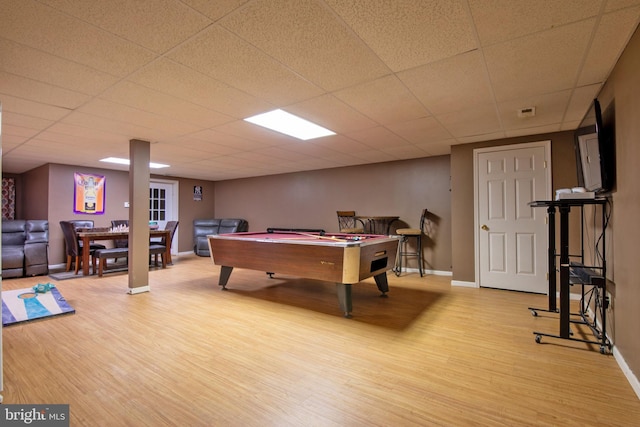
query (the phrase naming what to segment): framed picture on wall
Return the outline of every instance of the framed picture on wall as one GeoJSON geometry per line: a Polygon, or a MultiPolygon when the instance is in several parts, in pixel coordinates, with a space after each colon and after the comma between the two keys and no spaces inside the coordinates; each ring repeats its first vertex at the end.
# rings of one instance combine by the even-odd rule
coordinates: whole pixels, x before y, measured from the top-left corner
{"type": "Polygon", "coordinates": [[[74,173],[74,213],[91,214],[104,214],[105,204],[105,177],[101,175],[74,173]]]}

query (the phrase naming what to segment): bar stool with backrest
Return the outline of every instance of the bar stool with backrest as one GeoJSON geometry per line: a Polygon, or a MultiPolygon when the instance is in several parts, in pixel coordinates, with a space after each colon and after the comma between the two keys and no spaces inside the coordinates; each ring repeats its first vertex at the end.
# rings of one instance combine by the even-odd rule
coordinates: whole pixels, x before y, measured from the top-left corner
{"type": "Polygon", "coordinates": [[[365,227],[364,222],[356,217],[355,211],[337,211],[337,215],[339,224],[339,229],[340,233],[351,234],[355,234],[364,233],[365,227]],[[362,226],[361,228],[358,224],[358,221],[362,226]]]}
{"type": "Polygon", "coordinates": [[[417,257],[418,261],[418,266],[420,277],[423,277],[423,270],[422,237],[425,232],[425,228],[426,218],[428,214],[428,209],[423,209],[420,219],[420,228],[401,228],[396,230],[396,234],[401,237],[398,247],[398,251],[395,270],[394,271],[397,276],[401,275],[403,262],[404,260],[406,266],[406,257],[417,257]],[[416,239],[416,251],[411,251],[406,247],[409,245],[411,237],[416,239]]]}

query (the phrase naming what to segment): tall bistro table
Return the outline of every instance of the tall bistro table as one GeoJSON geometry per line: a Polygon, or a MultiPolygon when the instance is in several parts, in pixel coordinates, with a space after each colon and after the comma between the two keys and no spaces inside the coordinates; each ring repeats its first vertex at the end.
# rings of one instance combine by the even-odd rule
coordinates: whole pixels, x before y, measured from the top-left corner
{"type": "Polygon", "coordinates": [[[399,216],[376,216],[358,215],[354,218],[367,222],[366,231],[371,234],[378,235],[389,235],[391,224],[395,221],[399,220],[399,216]]]}
{"type": "MultiPolygon", "coordinates": [[[[77,236],[83,243],[83,248],[90,248],[90,241],[123,240],[128,240],[129,236],[129,232],[125,231],[78,231],[77,236]]],[[[159,237],[164,238],[167,243],[166,246],[166,250],[164,256],[166,260],[170,259],[171,247],[170,230],[149,230],[150,237],[159,237]]],[[[90,250],[82,250],[82,265],[83,275],[88,276],[90,273],[90,250]]]]}

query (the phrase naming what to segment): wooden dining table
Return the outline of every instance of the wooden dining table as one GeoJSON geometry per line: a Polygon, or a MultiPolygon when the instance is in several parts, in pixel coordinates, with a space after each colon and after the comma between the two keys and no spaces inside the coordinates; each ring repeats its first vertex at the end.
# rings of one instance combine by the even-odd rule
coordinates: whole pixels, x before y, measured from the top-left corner
{"type": "MultiPolygon", "coordinates": [[[[125,240],[129,239],[129,231],[103,231],[90,229],[92,230],[83,230],[77,232],[78,239],[81,240],[84,248],[89,248],[92,241],[125,240]]],[[[165,259],[170,259],[171,247],[170,230],[154,230],[149,230],[150,238],[155,238],[159,237],[164,239],[166,243],[165,259]]],[[[82,250],[82,267],[83,275],[88,276],[90,273],[90,250],[82,250]]]]}

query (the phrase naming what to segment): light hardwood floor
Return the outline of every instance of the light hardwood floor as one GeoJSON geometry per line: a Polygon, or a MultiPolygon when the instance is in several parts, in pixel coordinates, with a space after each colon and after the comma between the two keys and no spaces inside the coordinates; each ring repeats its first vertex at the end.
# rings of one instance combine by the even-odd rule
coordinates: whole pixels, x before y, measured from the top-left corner
{"type": "MultiPolygon", "coordinates": [[[[451,287],[449,277],[408,275],[398,278],[389,273],[390,297],[381,299],[372,279],[353,287],[353,319],[344,319],[340,313],[334,284],[282,276],[270,280],[264,273],[235,269],[224,292],[217,285],[219,269],[207,258],[185,255],[175,257],[173,267],[150,271],[151,293],[127,295],[127,275],[118,273],[54,282],[77,313],[8,327],[3,330],[4,362],[4,403],[69,403],[72,426],[586,426],[634,426],[640,423],[640,402],[611,355],[601,355],[594,345],[545,338],[542,344],[535,344],[533,330],[557,332],[558,319],[551,315],[531,316],[527,306],[545,307],[546,296],[486,289],[451,287]]],[[[3,280],[3,289],[18,289],[49,281],[47,277],[3,280]]]]}

